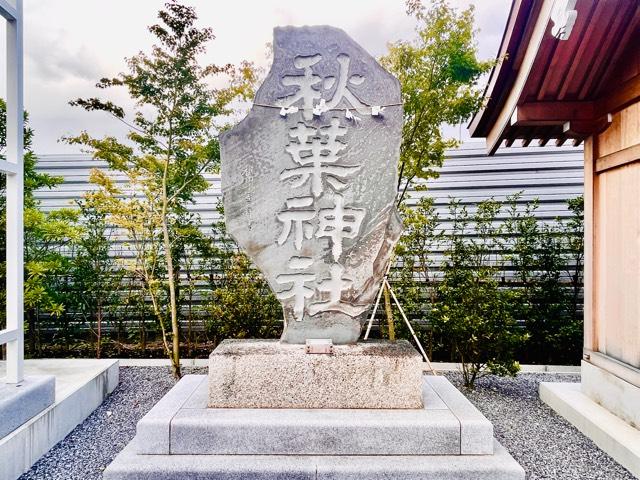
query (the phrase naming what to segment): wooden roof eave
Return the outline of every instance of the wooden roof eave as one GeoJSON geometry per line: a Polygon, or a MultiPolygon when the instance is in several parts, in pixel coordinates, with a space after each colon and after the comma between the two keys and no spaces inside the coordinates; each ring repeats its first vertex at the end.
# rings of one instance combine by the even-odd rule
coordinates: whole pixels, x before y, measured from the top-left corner
{"type": "Polygon", "coordinates": [[[505,132],[509,126],[516,111],[517,105],[521,97],[544,37],[547,33],[549,23],[554,0],[543,0],[539,13],[537,17],[523,55],[521,63],[514,81],[496,119],[486,135],[486,139],[488,154],[493,155],[504,138],[505,132]]]}
{"type": "MultiPolygon", "coordinates": [[[[516,26],[517,22],[517,17],[520,13],[520,8],[522,4],[522,0],[513,0],[505,29],[501,41],[496,59],[498,60],[491,70],[488,81],[483,91],[483,97],[487,98],[490,93],[495,91],[499,80],[503,80],[508,76],[507,67],[504,61],[498,61],[504,59],[508,54],[516,26]]],[[[486,114],[488,105],[484,105],[481,109],[476,112],[471,119],[467,127],[472,133],[482,128],[481,124],[487,124],[486,114]]]]}

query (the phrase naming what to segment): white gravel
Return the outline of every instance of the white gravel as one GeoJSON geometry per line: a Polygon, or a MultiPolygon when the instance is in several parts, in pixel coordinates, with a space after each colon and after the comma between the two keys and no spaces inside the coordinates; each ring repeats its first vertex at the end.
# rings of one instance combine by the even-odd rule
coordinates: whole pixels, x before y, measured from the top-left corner
{"type": "Polygon", "coordinates": [[[549,479],[576,480],[636,480],[633,476],[569,423],[540,401],[538,394],[538,383],[543,382],[580,382],[580,375],[540,374],[521,374],[516,378],[503,378],[491,376],[480,379],[475,390],[471,392],[463,389],[461,375],[453,373],[446,375],[476,406],[494,424],[494,435],[508,450],[526,471],[528,480],[549,479]]]}
{"type": "MultiPolygon", "coordinates": [[[[525,469],[529,480],[548,479],[577,480],[634,480],[633,476],[599,449],[588,439],[538,400],[537,387],[540,381],[579,381],[579,375],[522,374],[515,379],[488,377],[480,380],[476,391],[464,393],[494,424],[496,437],[525,469]]],[[[102,472],[115,456],[135,436],[135,424],[175,383],[168,369],[163,367],[122,367],[120,371],[120,384],[111,396],[84,422],[35,464],[20,480],[99,480],[102,472]]],[[[460,388],[460,376],[454,373],[446,375],[460,388]]],[[[185,373],[205,373],[206,369],[185,369],[185,373]]]]}

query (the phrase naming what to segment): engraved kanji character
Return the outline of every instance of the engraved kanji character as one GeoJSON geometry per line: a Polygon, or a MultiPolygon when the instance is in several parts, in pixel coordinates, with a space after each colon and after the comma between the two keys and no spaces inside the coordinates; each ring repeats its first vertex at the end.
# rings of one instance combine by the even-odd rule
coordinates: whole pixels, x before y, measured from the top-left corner
{"type": "Polygon", "coordinates": [[[344,207],[344,201],[343,197],[339,195],[335,195],[335,204],[333,208],[327,208],[319,210],[319,227],[316,233],[316,238],[329,237],[332,241],[332,252],[334,260],[337,261],[342,253],[342,245],[345,238],[351,239],[357,236],[366,211],[363,209],[344,207]]]}
{"type": "Polygon", "coordinates": [[[282,84],[286,86],[299,86],[298,90],[294,93],[279,100],[278,105],[286,108],[301,100],[303,103],[303,114],[306,119],[311,119],[315,100],[321,99],[321,92],[318,86],[322,81],[322,77],[314,73],[311,67],[319,62],[322,58],[320,54],[310,56],[297,56],[294,60],[294,66],[298,69],[303,69],[303,75],[286,75],[282,77],[282,84]]]}
{"type": "Polygon", "coordinates": [[[344,268],[339,264],[336,263],[331,265],[330,270],[330,278],[322,280],[318,285],[318,291],[329,293],[329,297],[328,304],[336,304],[340,302],[342,291],[350,288],[353,283],[350,279],[343,277],[344,268]]]}
{"type": "Polygon", "coordinates": [[[276,276],[276,282],[282,285],[291,284],[289,289],[276,293],[277,299],[284,300],[293,298],[294,302],[293,310],[295,321],[301,321],[304,313],[305,300],[311,298],[315,293],[314,289],[307,286],[307,283],[315,281],[316,277],[315,273],[307,273],[303,272],[313,264],[313,259],[308,257],[293,257],[289,259],[288,265],[291,270],[299,270],[298,272],[292,273],[284,273],[276,276]]]}
{"type": "Polygon", "coordinates": [[[326,102],[326,109],[335,109],[344,98],[350,105],[360,113],[365,114],[370,112],[367,105],[360,101],[350,89],[350,85],[361,85],[364,81],[364,77],[357,75],[353,75],[349,76],[350,58],[347,54],[338,54],[337,59],[339,66],[339,73],[336,90],[331,99],[326,102]]]}
{"type": "Polygon", "coordinates": [[[282,84],[286,86],[293,85],[299,87],[296,92],[280,99],[278,105],[286,108],[301,100],[303,104],[303,117],[309,121],[313,116],[314,109],[319,114],[336,108],[343,99],[353,108],[362,114],[370,112],[369,106],[359,100],[349,86],[362,84],[365,79],[360,75],[349,75],[350,63],[350,57],[345,54],[339,54],[336,58],[339,68],[338,77],[330,76],[322,77],[313,72],[312,67],[322,60],[320,53],[312,56],[301,56],[295,57],[294,62],[295,67],[303,70],[303,75],[287,75],[282,78],[282,84]],[[336,87],[331,99],[322,99],[322,93],[331,90],[335,84],[336,87]]]}
{"type": "Polygon", "coordinates": [[[298,188],[310,182],[312,195],[317,198],[323,194],[323,182],[328,183],[335,191],[340,191],[348,186],[344,179],[361,169],[359,165],[335,165],[346,147],[340,138],[344,135],[346,127],[341,126],[339,118],[332,118],[330,124],[320,128],[320,134],[316,136],[317,132],[301,122],[295,127],[291,129],[290,136],[297,142],[291,142],[285,149],[299,166],[284,170],[280,176],[281,180],[294,179],[293,187],[298,188]]]}

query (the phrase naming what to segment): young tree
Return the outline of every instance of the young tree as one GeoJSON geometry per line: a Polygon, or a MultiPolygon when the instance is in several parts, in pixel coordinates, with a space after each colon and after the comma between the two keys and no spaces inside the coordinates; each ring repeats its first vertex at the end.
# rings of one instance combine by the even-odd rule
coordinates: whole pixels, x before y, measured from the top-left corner
{"type": "Polygon", "coordinates": [[[398,205],[403,202],[414,179],[427,179],[437,177],[436,168],[442,166],[445,149],[455,147],[458,142],[452,138],[444,138],[442,131],[443,124],[456,124],[467,120],[482,104],[482,92],[477,85],[479,78],[491,69],[495,61],[478,61],[474,25],[474,6],[460,12],[448,5],[447,0],[435,0],[427,10],[420,0],[407,0],[407,13],[415,17],[417,38],[412,41],[398,41],[389,45],[387,54],[381,58],[382,65],[400,80],[404,115],[404,123],[400,153],[398,191],[398,205]]]}
{"type": "MultiPolygon", "coordinates": [[[[444,237],[444,232],[439,215],[431,198],[424,197],[412,206],[402,205],[401,210],[404,226],[404,232],[397,245],[396,252],[399,268],[392,272],[390,280],[396,292],[403,302],[403,310],[411,317],[429,321],[431,315],[431,311],[436,301],[436,293],[437,279],[434,271],[438,266],[434,254],[440,250],[444,237]]],[[[409,333],[402,323],[395,328],[401,336],[409,333]]],[[[432,347],[431,334],[428,338],[428,346],[432,347]]],[[[428,328],[426,333],[430,334],[432,329],[428,328]]]]}
{"type": "Polygon", "coordinates": [[[504,250],[505,259],[511,263],[516,277],[516,285],[511,285],[517,301],[513,302],[512,310],[517,319],[524,321],[529,333],[528,347],[523,358],[530,363],[574,362],[579,359],[582,346],[582,321],[578,312],[579,296],[582,285],[583,241],[581,198],[572,199],[568,203],[574,215],[565,221],[547,222],[536,217],[537,201],[530,202],[523,207],[518,206],[519,194],[508,198],[508,214],[504,225],[508,240],[504,250]]]}
{"type": "Polygon", "coordinates": [[[567,273],[571,280],[570,305],[570,314],[573,321],[577,323],[581,334],[582,330],[583,318],[580,311],[580,307],[582,303],[580,296],[583,285],[584,267],[584,197],[580,196],[567,201],[568,208],[572,213],[571,218],[562,224],[563,237],[565,241],[565,246],[569,259],[570,270],[567,273]]]}
{"type": "Polygon", "coordinates": [[[78,243],[76,254],[73,260],[73,295],[78,311],[85,319],[96,339],[96,358],[101,358],[103,338],[102,329],[104,320],[117,304],[120,299],[119,295],[123,272],[117,265],[116,259],[110,255],[113,237],[113,228],[107,224],[107,215],[101,203],[102,195],[98,192],[91,191],[84,194],[81,199],[76,200],[83,226],[84,232],[78,243]]]}
{"type": "MultiPolygon", "coordinates": [[[[97,139],[85,132],[67,141],[89,147],[95,158],[105,160],[111,169],[124,173],[129,181],[141,189],[125,199],[118,197],[117,188],[103,176],[101,187],[110,200],[112,214],[126,224],[132,220],[126,218],[128,208],[151,235],[151,241],[159,235],[161,247],[157,252],[147,252],[145,245],[139,258],[163,333],[165,348],[171,359],[174,376],[180,376],[180,338],[177,284],[179,261],[174,254],[174,247],[180,235],[180,229],[174,228],[196,193],[204,191],[208,186],[203,173],[215,171],[219,165],[219,149],[216,120],[231,114],[230,103],[239,98],[246,99],[251,93],[256,74],[248,63],[236,68],[231,66],[201,65],[198,59],[214,36],[210,28],[196,27],[197,16],[193,8],[170,0],[158,14],[161,23],[150,26],[149,30],[158,40],[149,53],[140,53],[127,60],[128,71],[113,78],[104,78],[97,83],[98,88],[124,87],[137,106],[131,121],[126,118],[125,109],[110,101],[97,98],[78,99],[70,103],[90,111],[106,112],[129,126],[128,143],[112,137],[97,139]],[[228,75],[230,80],[229,88],[213,89],[209,83],[211,76],[228,75]],[[165,284],[168,291],[168,310],[158,302],[165,284]],[[165,332],[163,319],[166,309],[172,332],[165,332]]],[[[137,230],[138,226],[130,224],[129,232],[137,230]]]]}
{"type": "Polygon", "coordinates": [[[232,256],[228,267],[225,271],[223,284],[214,290],[209,308],[210,314],[210,320],[207,325],[209,332],[213,334],[218,341],[228,338],[271,338],[277,335],[277,331],[281,328],[282,308],[279,302],[258,270],[251,263],[248,257],[242,253],[232,256]]]}
{"type": "MultiPolygon", "coordinates": [[[[400,80],[404,117],[404,123],[400,151],[397,204],[402,204],[416,179],[426,180],[438,176],[436,168],[442,166],[446,149],[454,147],[459,143],[453,138],[446,138],[442,131],[443,124],[455,124],[465,121],[481,107],[483,95],[477,84],[481,76],[490,70],[495,62],[478,60],[474,26],[474,6],[460,12],[449,5],[446,0],[435,0],[427,10],[420,0],[406,0],[407,13],[417,19],[416,38],[412,41],[399,41],[389,44],[387,54],[381,58],[382,65],[400,80]]],[[[385,308],[389,328],[393,325],[389,295],[385,287],[385,308]]]]}

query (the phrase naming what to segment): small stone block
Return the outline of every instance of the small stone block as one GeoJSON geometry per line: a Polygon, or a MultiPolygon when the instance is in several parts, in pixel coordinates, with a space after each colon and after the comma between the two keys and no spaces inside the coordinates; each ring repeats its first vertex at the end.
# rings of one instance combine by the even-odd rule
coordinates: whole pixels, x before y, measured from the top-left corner
{"type": "Polygon", "coordinates": [[[493,453],[493,443],[486,440],[493,437],[493,426],[489,420],[457,389],[443,376],[426,376],[425,380],[435,391],[451,411],[460,421],[461,433],[461,455],[487,455],[493,453]]]}
{"type": "Polygon", "coordinates": [[[169,454],[171,421],[176,414],[183,406],[202,383],[206,381],[206,376],[194,375],[186,375],[138,422],[137,427],[137,445],[140,450],[136,453],[147,454],[169,454]]]}
{"type": "Polygon", "coordinates": [[[382,409],[419,409],[423,407],[422,384],[422,357],[407,341],[388,342],[381,341],[344,345],[334,345],[332,355],[307,355],[305,345],[287,344],[274,340],[225,340],[212,352],[209,362],[209,407],[216,408],[382,409]]]}
{"type": "Polygon", "coordinates": [[[0,383],[0,438],[4,437],[53,404],[55,400],[55,377],[50,375],[42,375],[25,377],[23,381],[17,384],[0,383]]]}

